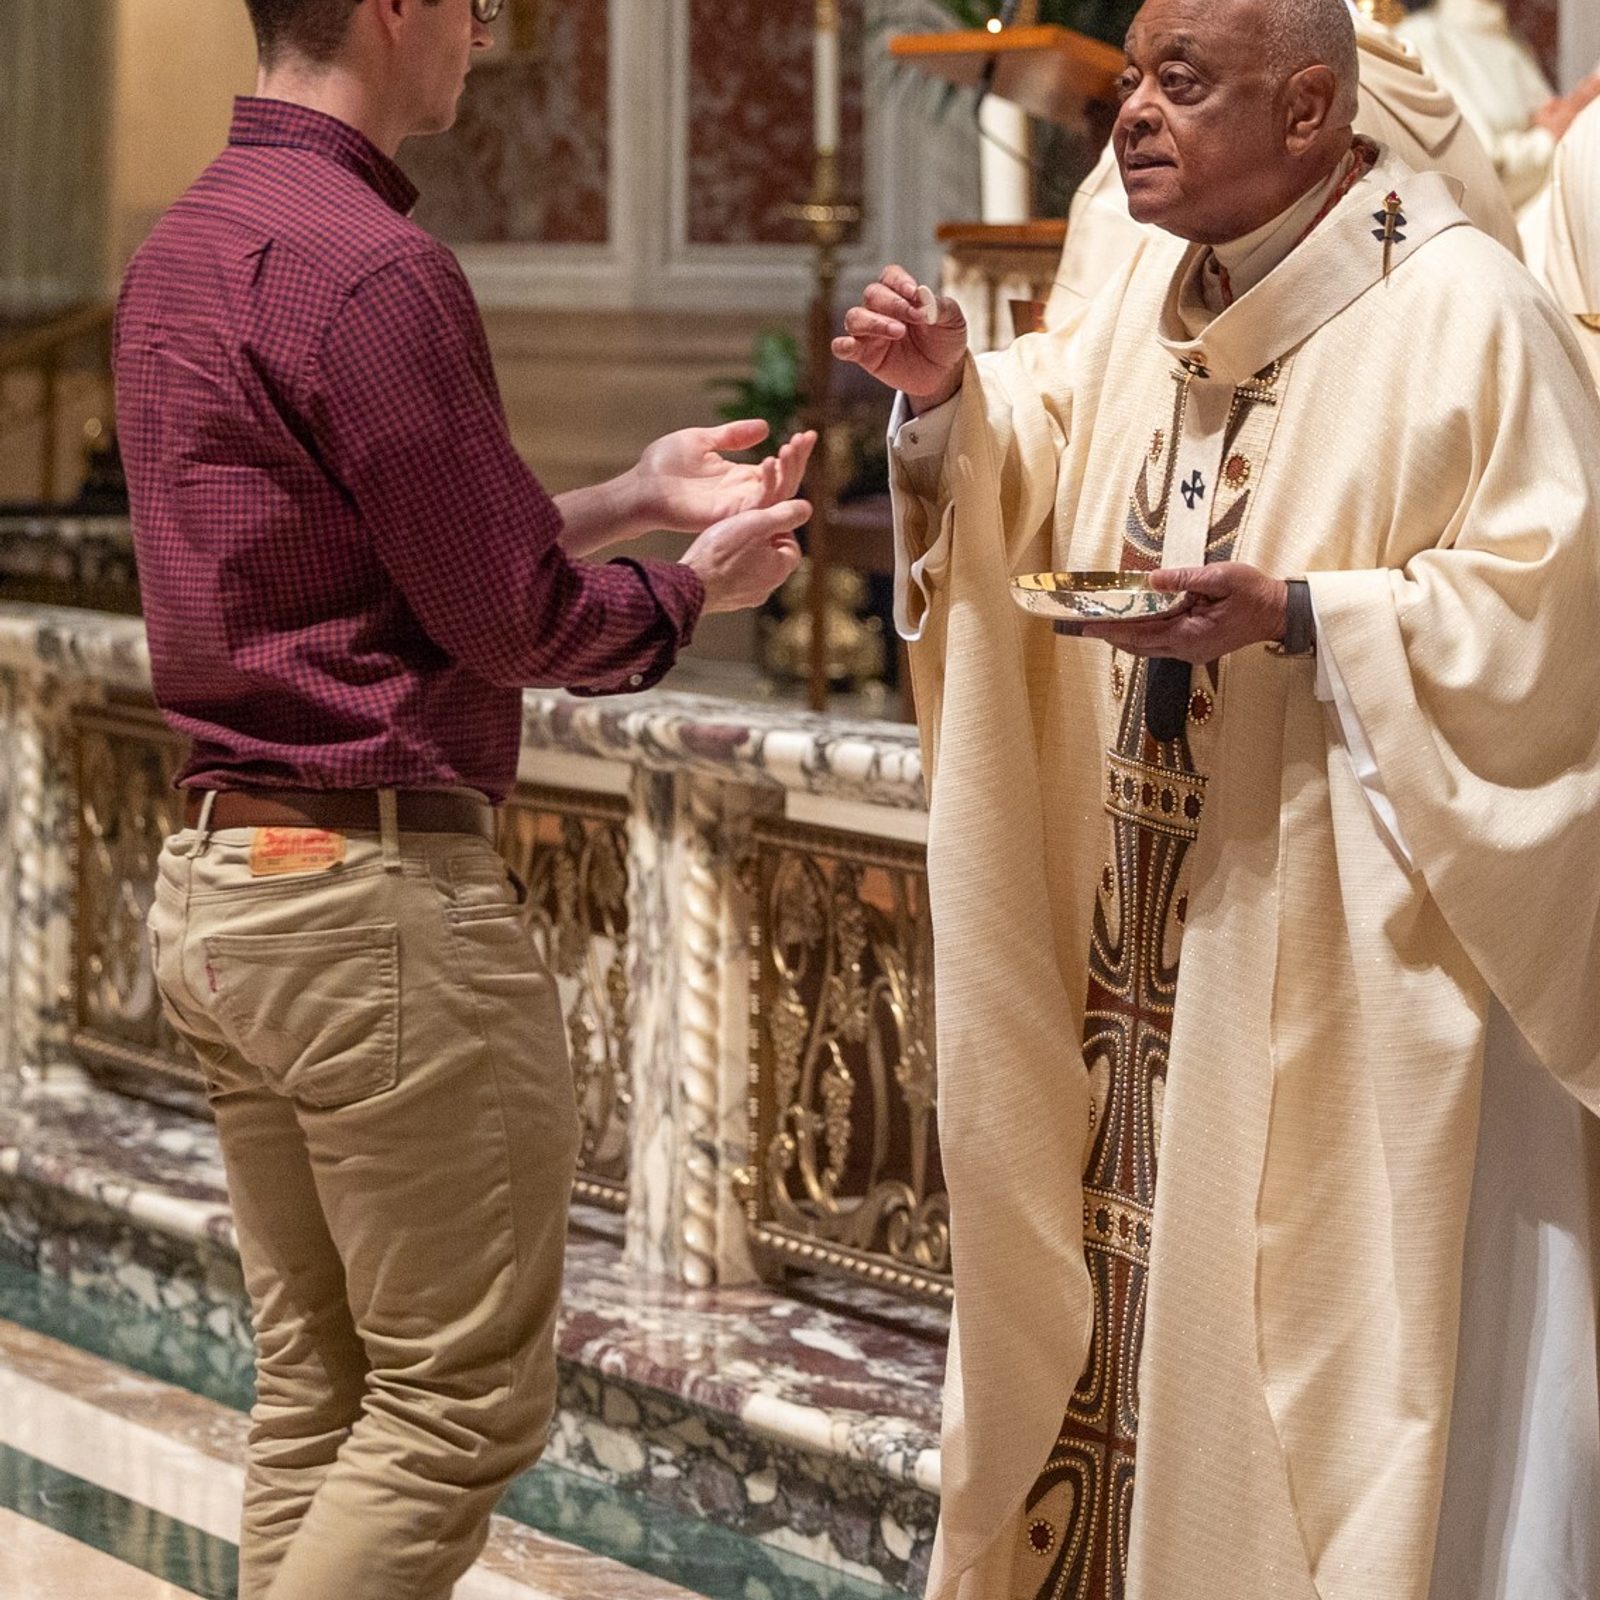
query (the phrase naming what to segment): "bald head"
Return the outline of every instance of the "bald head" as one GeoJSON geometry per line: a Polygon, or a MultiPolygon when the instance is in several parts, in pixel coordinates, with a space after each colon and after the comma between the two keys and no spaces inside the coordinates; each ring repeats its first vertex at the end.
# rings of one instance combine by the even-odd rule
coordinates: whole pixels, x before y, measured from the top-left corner
{"type": "Polygon", "coordinates": [[[1334,109],[1336,117],[1353,126],[1358,107],[1359,55],[1354,21],[1346,0],[1222,0],[1217,9],[1227,9],[1231,2],[1256,11],[1267,62],[1275,74],[1285,81],[1304,69],[1320,65],[1332,71],[1338,84],[1339,98],[1334,109]]]}
{"type": "Polygon", "coordinates": [[[1345,0],[1145,0],[1126,37],[1127,66],[1118,85],[1121,105],[1113,136],[1133,215],[1190,240],[1216,244],[1240,237],[1269,221],[1335,171],[1350,151],[1358,90],[1358,58],[1354,21],[1345,0]]]}

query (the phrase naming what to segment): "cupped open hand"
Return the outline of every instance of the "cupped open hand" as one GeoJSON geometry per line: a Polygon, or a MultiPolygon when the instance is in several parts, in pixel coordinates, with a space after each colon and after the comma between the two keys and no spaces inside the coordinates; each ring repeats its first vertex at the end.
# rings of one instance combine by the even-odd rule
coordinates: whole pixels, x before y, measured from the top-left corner
{"type": "Polygon", "coordinates": [[[768,424],[758,419],[744,419],[712,428],[688,428],[667,435],[650,444],[631,473],[637,504],[636,519],[655,528],[697,534],[726,518],[792,500],[801,485],[817,438],[813,430],[794,434],[775,455],[754,464],[729,460],[726,453],[748,451],[768,437],[768,424]]]}

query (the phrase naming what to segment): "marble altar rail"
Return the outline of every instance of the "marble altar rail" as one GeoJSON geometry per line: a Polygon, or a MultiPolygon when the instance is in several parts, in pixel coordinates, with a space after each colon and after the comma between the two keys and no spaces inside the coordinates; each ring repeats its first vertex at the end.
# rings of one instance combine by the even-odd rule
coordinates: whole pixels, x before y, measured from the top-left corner
{"type": "MultiPolygon", "coordinates": [[[[925,818],[918,747],[912,729],[662,691],[622,700],[579,700],[551,690],[527,694],[519,787],[505,814],[501,848],[530,889],[528,920],[563,991],[586,1138],[581,1196],[624,1214],[628,1265],[696,1287],[742,1284],[798,1266],[937,1301],[949,1298],[948,1243],[934,1113],[931,940],[922,863],[925,818]]],[[[170,781],[182,751],[150,709],[148,655],[139,618],[38,605],[0,605],[0,739],[7,772],[0,803],[9,848],[0,871],[0,995],[9,1024],[0,1038],[0,1102],[94,1074],[117,1087],[195,1105],[193,1072],[159,1014],[142,931],[156,852],[175,820],[170,781]]]]}
{"type": "MultiPolygon", "coordinates": [[[[948,1248],[934,1114],[931,947],[921,858],[925,826],[918,750],[912,730],[661,691],[625,701],[579,700],[544,690],[528,694],[518,791],[505,813],[501,848],[529,888],[529,922],[562,989],[587,1135],[581,1191],[592,1223],[574,1234],[555,1459],[878,1581],[914,1587],[926,1565],[936,1507],[938,1386],[948,1285],[948,1248]],[[812,1298],[791,1299],[785,1274],[805,1271],[812,1298]],[[611,1242],[592,1230],[609,1210],[611,1242]]],[[[159,1016],[142,935],[156,850],[175,819],[170,779],[181,751],[151,711],[144,630],[137,617],[10,603],[0,618],[0,1018],[0,1253],[126,1301],[159,1304],[234,1347],[248,1337],[213,1134],[184,1057],[159,1016]]]]}

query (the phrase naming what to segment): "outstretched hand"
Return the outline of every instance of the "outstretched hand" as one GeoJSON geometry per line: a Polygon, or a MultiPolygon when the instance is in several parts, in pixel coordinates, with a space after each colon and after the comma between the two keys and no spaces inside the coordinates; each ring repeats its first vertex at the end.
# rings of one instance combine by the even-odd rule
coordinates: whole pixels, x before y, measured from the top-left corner
{"type": "Polygon", "coordinates": [[[1287,627],[1288,588],[1285,583],[1245,563],[1223,562],[1199,568],[1160,569],[1150,574],[1150,587],[1159,591],[1185,591],[1189,599],[1183,609],[1159,618],[1126,622],[1086,624],[1081,636],[1108,640],[1118,649],[1137,656],[1174,658],[1200,666],[1253,644],[1282,641],[1287,627]]]}
{"type": "Polygon", "coordinates": [[[650,444],[631,473],[638,520],[649,527],[697,534],[731,516],[792,501],[803,479],[817,437],[811,430],[794,435],[776,455],[754,464],[729,461],[724,453],[746,451],[761,443],[770,432],[766,422],[749,418],[713,428],[690,428],[667,435],[650,444]]]}
{"type": "Polygon", "coordinates": [[[927,410],[952,397],[960,387],[967,344],[967,324],[956,301],[924,291],[906,269],[891,265],[864,292],[862,302],[845,313],[846,334],[831,342],[835,358],[858,365],[889,387],[905,392],[918,410],[927,410]]]}

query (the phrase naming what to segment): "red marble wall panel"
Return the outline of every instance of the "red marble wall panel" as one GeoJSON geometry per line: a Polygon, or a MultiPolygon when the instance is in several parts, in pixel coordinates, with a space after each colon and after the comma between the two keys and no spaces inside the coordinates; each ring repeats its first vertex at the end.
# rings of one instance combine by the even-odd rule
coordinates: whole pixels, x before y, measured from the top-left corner
{"type": "MultiPolygon", "coordinates": [[[[1512,25],[1534,48],[1552,82],[1559,82],[1559,0],[1508,0],[1507,10],[1512,25]]],[[[1586,4],[1597,0],[1585,0],[1586,4]]]]}
{"type": "Polygon", "coordinates": [[[410,144],[402,162],[423,193],[416,219],[450,243],[603,244],[608,237],[610,166],[608,0],[511,0],[498,27],[500,42],[471,72],[455,127],[447,134],[410,144]]]}
{"type": "MultiPolygon", "coordinates": [[[[809,0],[690,0],[690,105],[687,239],[692,244],[740,245],[803,242],[805,229],[782,214],[784,203],[802,202],[810,195],[813,160],[813,7],[809,0]]],[[[843,176],[847,192],[860,196],[862,165],[862,70],[866,45],[862,0],[842,0],[842,108],[843,176]]]]}

